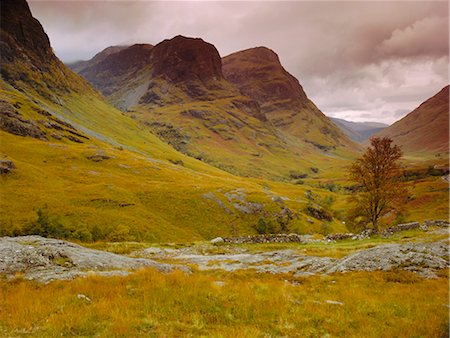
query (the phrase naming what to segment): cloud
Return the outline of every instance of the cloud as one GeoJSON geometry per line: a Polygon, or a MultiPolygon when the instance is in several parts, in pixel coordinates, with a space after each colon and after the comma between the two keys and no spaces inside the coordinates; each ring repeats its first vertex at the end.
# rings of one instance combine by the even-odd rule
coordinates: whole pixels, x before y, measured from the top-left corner
{"type": "Polygon", "coordinates": [[[398,57],[439,56],[447,55],[449,46],[448,22],[448,18],[435,16],[433,17],[426,17],[413,23],[413,24],[403,29],[397,29],[393,31],[389,39],[383,41],[378,47],[378,51],[381,56],[398,57]]]}
{"type": "Polygon", "coordinates": [[[111,45],[121,45],[141,42],[154,44],[179,34],[201,38],[215,45],[220,54],[224,56],[236,51],[257,46],[266,46],[277,52],[284,67],[300,81],[309,97],[327,114],[356,120],[367,119],[390,123],[399,118],[398,111],[408,112],[448,84],[448,3],[429,1],[406,2],[402,1],[373,2],[319,1],[284,1],[278,2],[212,1],[168,1],[31,1],[30,5],[33,15],[40,20],[49,36],[56,54],[66,62],[81,59],[88,59],[101,50],[111,45]]]}

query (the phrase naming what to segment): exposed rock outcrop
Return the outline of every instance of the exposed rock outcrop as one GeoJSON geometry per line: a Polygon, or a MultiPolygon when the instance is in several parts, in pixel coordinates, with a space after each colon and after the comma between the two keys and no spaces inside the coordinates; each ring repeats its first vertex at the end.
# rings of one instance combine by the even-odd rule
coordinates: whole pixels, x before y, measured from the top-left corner
{"type": "Polygon", "coordinates": [[[38,236],[24,236],[20,237],[6,237],[0,238],[0,273],[9,276],[13,276],[18,273],[22,273],[25,278],[43,282],[47,282],[58,279],[70,279],[85,276],[91,273],[106,275],[127,275],[129,270],[133,270],[145,267],[151,267],[163,272],[169,272],[176,268],[189,271],[187,267],[163,264],[147,259],[127,257],[111,253],[86,248],[76,244],[60,240],[45,238],[38,236]]]}
{"type": "Polygon", "coordinates": [[[16,168],[16,167],[12,161],[5,159],[0,159],[0,175],[7,174],[9,173],[16,168]]]}
{"type": "MultiPolygon", "coordinates": [[[[306,276],[314,274],[327,274],[339,272],[343,273],[355,271],[380,271],[403,270],[416,273],[426,278],[435,278],[438,271],[449,267],[448,240],[438,242],[424,243],[390,244],[380,245],[373,248],[358,251],[339,259],[327,257],[310,256],[302,254],[295,250],[283,250],[270,252],[252,253],[245,251],[220,254],[209,254],[203,250],[199,252],[190,251],[185,248],[181,249],[146,249],[140,253],[156,258],[170,258],[186,263],[195,264],[202,270],[212,270],[217,269],[229,271],[244,270],[250,269],[258,272],[279,273],[292,273],[296,276],[306,276]]],[[[223,238],[226,243],[227,238],[223,238]]]]}

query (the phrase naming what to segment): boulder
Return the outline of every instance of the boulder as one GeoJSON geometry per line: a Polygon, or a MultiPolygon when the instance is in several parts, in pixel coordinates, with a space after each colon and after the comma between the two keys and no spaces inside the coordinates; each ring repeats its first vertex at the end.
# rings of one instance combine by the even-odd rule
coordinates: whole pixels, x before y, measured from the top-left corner
{"type": "Polygon", "coordinates": [[[222,243],[224,242],[224,239],[221,237],[217,237],[213,239],[209,242],[213,244],[222,243]]]}
{"type": "Polygon", "coordinates": [[[16,168],[13,162],[9,160],[4,159],[0,159],[0,175],[7,174],[11,172],[12,170],[16,168]]]}

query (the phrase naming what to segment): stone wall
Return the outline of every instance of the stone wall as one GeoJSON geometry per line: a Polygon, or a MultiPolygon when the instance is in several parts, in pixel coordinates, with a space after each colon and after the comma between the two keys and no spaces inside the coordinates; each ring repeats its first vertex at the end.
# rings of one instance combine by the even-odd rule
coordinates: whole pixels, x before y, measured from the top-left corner
{"type": "Polygon", "coordinates": [[[252,244],[265,243],[287,243],[291,242],[302,243],[306,243],[310,237],[306,235],[304,236],[296,234],[269,234],[265,235],[245,236],[223,238],[225,243],[241,244],[248,243],[252,244]]]}

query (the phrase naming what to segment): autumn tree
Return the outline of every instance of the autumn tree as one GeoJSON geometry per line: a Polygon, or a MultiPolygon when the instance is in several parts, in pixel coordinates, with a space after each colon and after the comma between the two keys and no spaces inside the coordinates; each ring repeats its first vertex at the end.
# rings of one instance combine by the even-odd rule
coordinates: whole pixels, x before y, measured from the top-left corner
{"type": "Polygon", "coordinates": [[[367,221],[371,223],[374,230],[378,232],[378,223],[380,218],[397,207],[406,193],[399,180],[400,168],[399,161],[402,156],[402,152],[399,146],[392,144],[392,139],[386,137],[382,138],[376,137],[371,138],[371,145],[366,151],[361,158],[357,159],[351,166],[349,172],[350,179],[358,184],[359,188],[358,191],[354,197],[357,214],[367,221]]]}

